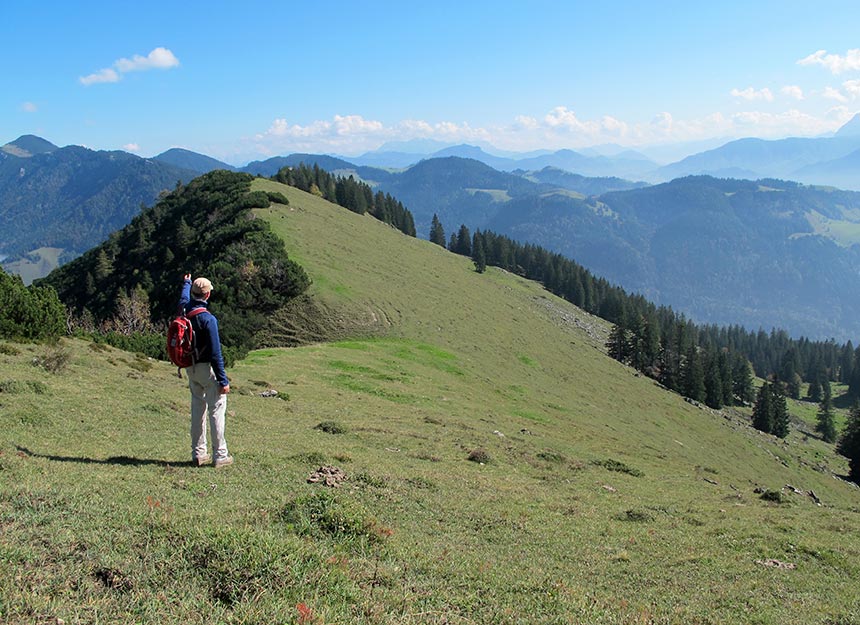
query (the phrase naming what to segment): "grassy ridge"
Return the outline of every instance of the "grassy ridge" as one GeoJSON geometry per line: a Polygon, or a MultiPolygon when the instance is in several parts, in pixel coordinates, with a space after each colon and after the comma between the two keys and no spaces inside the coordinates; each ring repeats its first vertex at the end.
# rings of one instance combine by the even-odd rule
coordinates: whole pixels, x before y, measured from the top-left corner
{"type": "Polygon", "coordinates": [[[27,346],[0,351],[0,618],[16,624],[60,617],[66,622],[505,623],[845,623],[860,620],[858,490],[831,476],[846,469],[826,444],[793,431],[785,444],[746,427],[743,416],[695,408],[603,355],[604,324],[543,291],[539,286],[498,270],[476,275],[467,260],[296,190],[258,179],[254,186],[284,192],[291,204],[261,211],[313,279],[312,295],[327,315],[357,318],[377,336],[289,349],[257,350],[230,372],[236,393],[229,398],[228,439],[238,464],[223,471],[187,465],[187,390],[169,366],[76,341],[63,342],[71,357],[67,371],[58,376],[30,364],[47,347],[27,346]],[[305,481],[321,464],[337,465],[349,478],[336,490],[305,481]],[[784,504],[761,500],[755,487],[778,491],[789,483],[804,494],[784,491],[784,504]],[[486,453],[484,465],[466,459],[477,449],[486,453]],[[812,489],[825,505],[818,507],[806,492],[812,489]],[[280,396],[265,398],[258,394],[272,387],[280,396]]]}

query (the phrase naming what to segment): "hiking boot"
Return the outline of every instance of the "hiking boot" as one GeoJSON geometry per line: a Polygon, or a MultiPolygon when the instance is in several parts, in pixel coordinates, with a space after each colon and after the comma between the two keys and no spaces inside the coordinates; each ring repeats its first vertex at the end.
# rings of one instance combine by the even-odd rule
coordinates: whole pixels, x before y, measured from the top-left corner
{"type": "Polygon", "coordinates": [[[198,467],[205,465],[211,462],[211,456],[207,455],[203,455],[205,456],[200,456],[196,458],[193,458],[192,462],[198,467]]]}
{"type": "Polygon", "coordinates": [[[217,468],[232,465],[234,461],[233,456],[226,456],[226,457],[214,460],[213,464],[215,468],[217,468]]]}

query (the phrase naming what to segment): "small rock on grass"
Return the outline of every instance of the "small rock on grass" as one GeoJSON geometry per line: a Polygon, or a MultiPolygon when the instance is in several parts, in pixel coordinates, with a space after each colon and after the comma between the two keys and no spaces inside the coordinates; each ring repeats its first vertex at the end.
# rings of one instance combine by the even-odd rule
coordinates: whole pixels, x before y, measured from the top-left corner
{"type": "Polygon", "coordinates": [[[347,478],[346,473],[341,469],[334,466],[327,465],[322,467],[311,473],[307,480],[308,483],[321,483],[326,486],[331,487],[339,487],[347,478]]]}

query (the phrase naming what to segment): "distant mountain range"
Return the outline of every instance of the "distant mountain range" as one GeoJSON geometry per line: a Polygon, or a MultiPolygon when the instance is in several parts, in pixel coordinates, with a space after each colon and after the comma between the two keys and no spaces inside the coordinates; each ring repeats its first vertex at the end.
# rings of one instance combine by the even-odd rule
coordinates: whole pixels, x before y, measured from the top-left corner
{"type": "Polygon", "coordinates": [[[45,274],[55,266],[79,255],[105,239],[110,234],[128,223],[140,212],[141,205],[151,205],[162,191],[173,189],[178,181],[187,181],[197,176],[196,172],[152,159],[144,159],[122,151],[94,151],[78,146],[58,147],[42,138],[26,135],[1,147],[0,170],[0,259],[6,268],[26,276],[28,281],[45,274]]]}
{"type": "MultiPolygon", "coordinates": [[[[831,138],[768,140],[740,139],[651,171],[654,176],[684,176],[652,186],[620,176],[586,176],[571,169],[611,170],[613,165],[653,167],[655,163],[639,154],[608,146],[588,153],[562,150],[518,158],[490,154],[476,146],[448,146],[436,151],[448,156],[424,158],[408,168],[375,167],[328,155],[294,154],[250,163],[240,170],[266,176],[303,162],[346,176],[351,175],[399,199],[412,212],[419,236],[427,236],[432,215],[439,216],[448,236],[462,225],[490,230],[563,253],[610,280],[677,309],[702,322],[736,323],[751,327],[776,325],[813,338],[856,338],[860,332],[860,272],[860,194],[781,181],[787,171],[798,177],[851,188],[860,164],[860,122],[855,118],[831,138]]],[[[211,169],[230,169],[228,164],[177,147],[148,160],[123,152],[101,152],[73,146],[62,148],[28,134],[0,148],[0,259],[8,269],[37,278],[52,267],[44,260],[50,247],[54,266],[82,253],[131,220],[144,204],[152,204],[158,194],[211,169]]]]}
{"type": "MultiPolygon", "coordinates": [[[[690,175],[708,175],[725,178],[756,179],[769,177],[860,191],[860,170],[856,166],[860,158],[860,117],[859,113],[831,137],[768,140],[748,138],[730,141],[662,166],[644,154],[618,146],[604,146],[600,149],[562,150],[535,155],[496,156],[477,146],[463,145],[448,146],[425,154],[396,151],[389,148],[346,160],[356,165],[402,169],[425,159],[453,156],[478,160],[500,171],[533,171],[551,167],[590,177],[614,177],[658,183],[690,175]]],[[[655,148],[649,152],[657,154],[671,154],[669,148],[655,148]]]]}

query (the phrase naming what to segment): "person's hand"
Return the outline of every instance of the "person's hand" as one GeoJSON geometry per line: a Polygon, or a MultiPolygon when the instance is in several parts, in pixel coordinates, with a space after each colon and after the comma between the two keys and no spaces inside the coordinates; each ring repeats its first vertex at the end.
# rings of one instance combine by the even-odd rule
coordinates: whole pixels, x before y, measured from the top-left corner
{"type": "Polygon", "coordinates": [[[222,386],[220,389],[220,394],[228,394],[230,391],[230,386],[228,383],[226,386],[222,386]]]}
{"type": "Polygon", "coordinates": [[[190,281],[191,279],[191,275],[190,273],[186,273],[184,276],[184,281],[190,281]]]}

